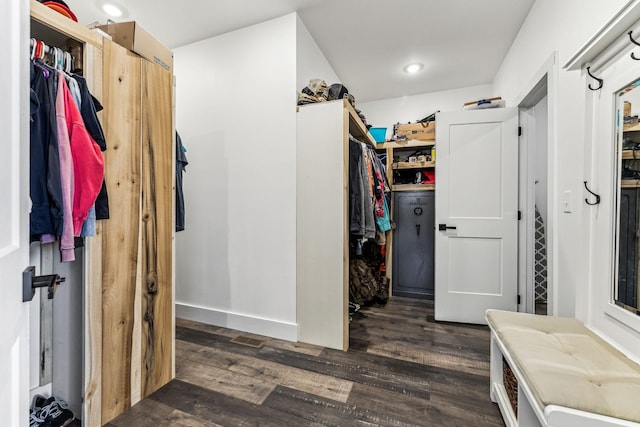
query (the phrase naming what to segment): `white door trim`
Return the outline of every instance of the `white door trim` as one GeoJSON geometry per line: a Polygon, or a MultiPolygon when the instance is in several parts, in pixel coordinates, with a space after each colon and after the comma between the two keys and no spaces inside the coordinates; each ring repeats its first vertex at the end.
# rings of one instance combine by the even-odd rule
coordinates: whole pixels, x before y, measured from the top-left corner
{"type": "MultiPolygon", "coordinates": [[[[557,179],[558,175],[558,79],[559,73],[558,52],[554,51],[548,58],[525,87],[521,95],[516,98],[514,104],[524,111],[536,104],[545,95],[544,88],[546,80],[546,93],[548,100],[547,121],[547,222],[546,226],[547,234],[547,283],[548,307],[547,315],[558,315],[557,263],[558,255],[557,245],[558,201],[557,179]]],[[[525,295],[526,300],[520,307],[520,311],[532,312],[534,305],[534,294],[528,292],[525,272],[527,272],[527,260],[533,259],[533,242],[525,245],[526,250],[519,252],[519,290],[521,295],[525,295]]],[[[520,201],[527,200],[527,211],[523,211],[523,219],[527,218],[533,196],[533,171],[529,171],[533,164],[532,158],[523,162],[522,156],[520,167],[527,167],[526,171],[520,170],[520,176],[526,175],[527,180],[520,180],[520,201]]],[[[525,129],[521,145],[521,153],[527,153],[527,157],[532,156],[533,151],[529,145],[533,143],[530,133],[525,129]]],[[[534,221],[524,220],[519,227],[519,238],[533,237],[532,225],[534,221]]],[[[533,127],[530,122],[527,127],[533,127]]],[[[521,205],[521,210],[526,208],[521,205]]],[[[518,246],[523,249],[523,245],[518,246]]]]}

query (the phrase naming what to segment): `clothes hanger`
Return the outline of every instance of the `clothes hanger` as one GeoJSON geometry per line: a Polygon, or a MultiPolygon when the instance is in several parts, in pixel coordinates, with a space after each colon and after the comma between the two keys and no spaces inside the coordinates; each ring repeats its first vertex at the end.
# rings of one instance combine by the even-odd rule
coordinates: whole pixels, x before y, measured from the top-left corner
{"type": "Polygon", "coordinates": [[[65,62],[65,70],[67,74],[71,74],[72,68],[73,59],[71,54],[68,52],[64,52],[65,62]]]}
{"type": "Polygon", "coordinates": [[[56,56],[56,69],[60,71],[63,71],[64,67],[64,57],[63,52],[60,48],[56,47],[55,46],[56,56]]]}
{"type": "Polygon", "coordinates": [[[31,38],[30,41],[31,51],[30,55],[30,59],[33,60],[35,59],[35,55],[37,46],[37,43],[35,38],[31,38]]]}

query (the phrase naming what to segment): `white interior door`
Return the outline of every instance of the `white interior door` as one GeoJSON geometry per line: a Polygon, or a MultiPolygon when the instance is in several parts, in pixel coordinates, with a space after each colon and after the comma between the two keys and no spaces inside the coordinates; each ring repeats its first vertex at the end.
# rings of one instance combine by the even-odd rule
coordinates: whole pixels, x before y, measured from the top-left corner
{"type": "Polygon", "coordinates": [[[2,322],[0,329],[0,413],[2,417],[1,425],[18,426],[28,426],[29,387],[28,382],[29,348],[28,330],[29,324],[28,304],[22,302],[21,273],[28,263],[28,158],[29,154],[28,103],[29,88],[28,83],[28,8],[29,2],[21,1],[0,1],[0,37],[5,55],[0,80],[0,129],[2,133],[2,155],[0,159],[0,274],[0,310],[2,322]]]}
{"type": "Polygon", "coordinates": [[[518,146],[518,112],[516,108],[494,109],[440,113],[437,118],[436,141],[437,153],[435,267],[435,320],[485,324],[485,311],[490,308],[517,311],[517,284],[518,146]]]}

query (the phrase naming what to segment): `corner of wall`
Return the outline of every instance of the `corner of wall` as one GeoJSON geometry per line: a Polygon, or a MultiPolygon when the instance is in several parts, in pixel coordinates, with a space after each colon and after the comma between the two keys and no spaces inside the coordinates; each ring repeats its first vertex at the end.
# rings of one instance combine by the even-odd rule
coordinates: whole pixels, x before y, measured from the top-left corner
{"type": "Polygon", "coordinates": [[[329,84],[342,82],[331,64],[298,14],[296,12],[296,88],[298,91],[305,87],[312,78],[319,78],[324,80],[329,84]]]}

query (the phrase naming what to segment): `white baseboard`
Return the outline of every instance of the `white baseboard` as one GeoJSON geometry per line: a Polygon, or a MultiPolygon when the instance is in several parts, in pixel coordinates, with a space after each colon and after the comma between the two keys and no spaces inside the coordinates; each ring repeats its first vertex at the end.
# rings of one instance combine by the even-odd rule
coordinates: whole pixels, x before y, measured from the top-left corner
{"type": "Polygon", "coordinates": [[[268,319],[206,307],[202,307],[189,304],[176,302],[175,307],[176,317],[237,330],[284,340],[295,342],[297,341],[297,324],[268,319]]]}

